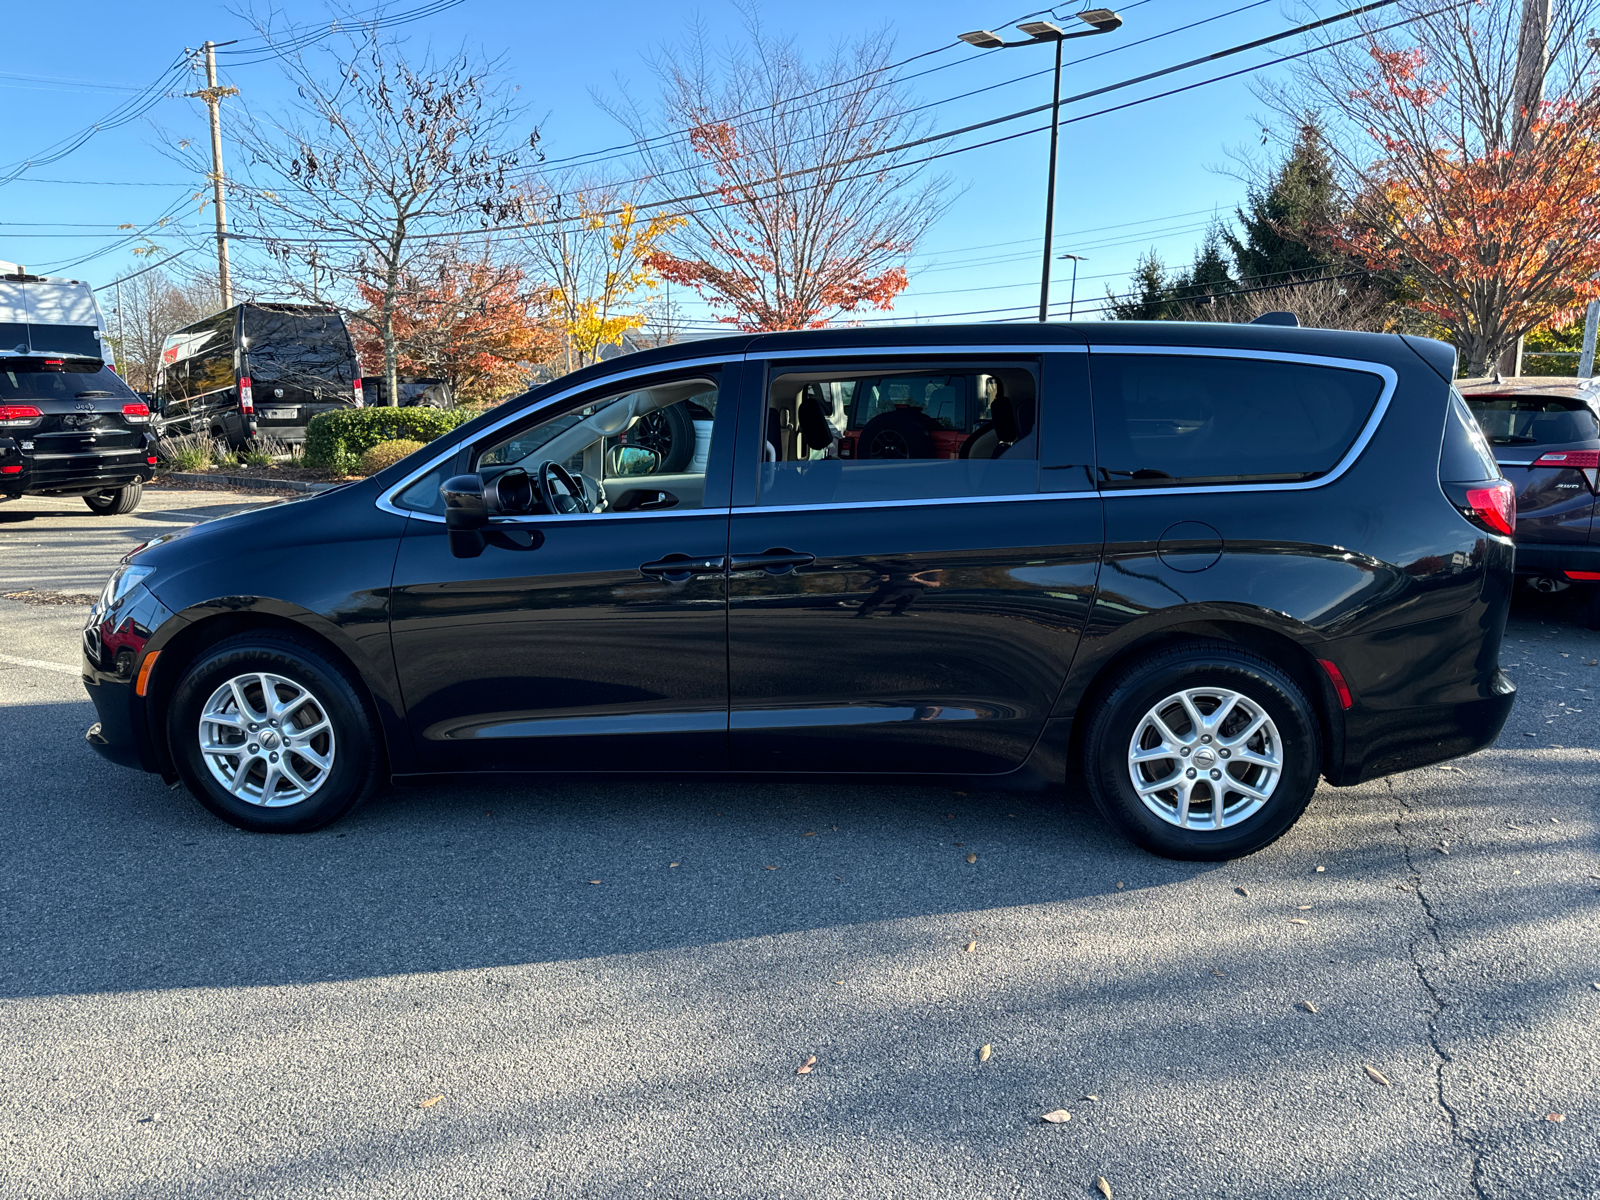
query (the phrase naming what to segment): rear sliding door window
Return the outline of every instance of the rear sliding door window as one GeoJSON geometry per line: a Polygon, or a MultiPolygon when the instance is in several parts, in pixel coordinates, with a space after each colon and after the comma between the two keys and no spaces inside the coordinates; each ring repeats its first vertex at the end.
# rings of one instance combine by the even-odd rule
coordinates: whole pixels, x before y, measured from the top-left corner
{"type": "Polygon", "coordinates": [[[1385,381],[1369,372],[1263,359],[1152,353],[1096,353],[1091,358],[1100,486],[1109,489],[1307,481],[1329,473],[1351,448],[1378,403],[1385,381]]]}
{"type": "Polygon", "coordinates": [[[922,366],[865,363],[819,369],[776,367],[769,374],[761,442],[760,505],[858,504],[886,501],[1032,494],[1038,487],[1038,377],[1035,363],[994,363],[922,366]]]}

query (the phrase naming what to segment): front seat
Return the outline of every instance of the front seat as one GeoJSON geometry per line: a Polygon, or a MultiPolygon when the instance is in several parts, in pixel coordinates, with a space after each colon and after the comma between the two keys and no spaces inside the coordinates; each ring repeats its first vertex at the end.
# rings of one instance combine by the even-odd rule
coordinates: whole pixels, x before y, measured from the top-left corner
{"type": "Polygon", "coordinates": [[[958,458],[991,459],[997,457],[1021,437],[1014,402],[1005,394],[1000,379],[991,377],[994,393],[990,401],[990,418],[979,422],[959,449],[958,458]]]}
{"type": "Polygon", "coordinates": [[[803,392],[799,403],[798,422],[802,444],[807,451],[828,451],[837,442],[837,435],[827,418],[820,398],[812,387],[808,386],[803,392]]]}

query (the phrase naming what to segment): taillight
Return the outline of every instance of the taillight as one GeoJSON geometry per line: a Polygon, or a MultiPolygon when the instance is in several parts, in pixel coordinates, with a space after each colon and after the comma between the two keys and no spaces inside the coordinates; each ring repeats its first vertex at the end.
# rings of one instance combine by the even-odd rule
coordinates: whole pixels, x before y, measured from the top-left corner
{"type": "Polygon", "coordinates": [[[147,404],[139,402],[122,405],[122,411],[124,418],[130,423],[140,423],[147,422],[150,418],[150,411],[147,404]]]}
{"type": "Polygon", "coordinates": [[[1565,570],[1563,573],[1568,579],[1578,581],[1589,581],[1591,582],[1600,581],[1600,571],[1565,570]]]}
{"type": "Polygon", "coordinates": [[[241,377],[239,381],[239,408],[241,413],[250,415],[254,413],[252,381],[250,377],[241,377]]]}
{"type": "Polygon", "coordinates": [[[0,404],[0,427],[9,428],[26,427],[37,423],[42,417],[42,411],[38,408],[30,405],[0,404]]]}
{"type": "Polygon", "coordinates": [[[1536,467],[1562,468],[1581,470],[1589,470],[1600,469],[1600,449],[1553,452],[1549,452],[1542,455],[1532,464],[1536,467]]]}
{"type": "Polygon", "coordinates": [[[0,467],[0,474],[20,474],[22,467],[19,463],[18,465],[13,465],[0,467]]]}
{"type": "Polygon", "coordinates": [[[1516,497],[1514,487],[1505,479],[1484,486],[1467,488],[1465,494],[1466,502],[1472,514],[1490,529],[1508,536],[1513,535],[1516,523],[1516,497]]]}

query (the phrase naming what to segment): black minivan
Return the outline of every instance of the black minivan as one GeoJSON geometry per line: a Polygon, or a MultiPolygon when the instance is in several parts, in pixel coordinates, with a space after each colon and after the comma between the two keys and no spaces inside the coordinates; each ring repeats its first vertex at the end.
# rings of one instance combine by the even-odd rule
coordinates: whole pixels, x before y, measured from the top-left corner
{"type": "Polygon", "coordinates": [[[313,416],[340,408],[363,407],[360,367],[345,321],[338,310],[327,306],[248,302],[229,308],[170,334],[164,341],[157,386],[160,402],[158,429],[163,436],[198,434],[220,439],[237,448],[260,432],[290,443],[305,441],[306,425],[313,416]]]}
{"type": "Polygon", "coordinates": [[[213,814],[249,830],[295,832],[330,823],[390,777],[451,773],[736,773],[770,778],[973,779],[1000,786],[1084,784],[1115,827],[1156,854],[1207,861],[1250,853],[1286,832],[1323,778],[1340,787],[1475,751],[1496,739],[1516,692],[1497,664],[1513,574],[1514,495],[1452,383],[1455,352],[1427,339],[1260,326],[1120,322],[753,334],[649,350],[588,367],[499,406],[365,482],[163,536],[125,559],[93,609],[84,633],[85,680],[100,715],[87,740],[110,760],[182,781],[213,814]],[[926,413],[957,391],[981,407],[961,455],[840,454],[842,394],[859,380],[892,381],[895,406],[926,413]],[[679,405],[709,416],[705,450],[674,469],[627,434],[679,405]]]}

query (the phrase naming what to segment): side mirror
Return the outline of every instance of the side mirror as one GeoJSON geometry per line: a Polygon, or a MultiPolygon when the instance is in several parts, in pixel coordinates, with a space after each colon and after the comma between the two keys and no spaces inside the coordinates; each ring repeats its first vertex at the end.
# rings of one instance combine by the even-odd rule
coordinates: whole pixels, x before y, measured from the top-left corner
{"type": "Polygon", "coordinates": [[[445,521],[452,555],[461,558],[475,558],[481,554],[486,544],[483,531],[488,525],[488,513],[482,478],[476,474],[451,477],[441,487],[440,492],[445,504],[445,521]]]}
{"type": "Polygon", "coordinates": [[[653,474],[659,467],[662,461],[662,455],[655,450],[639,446],[617,445],[608,452],[608,460],[606,472],[608,476],[632,476],[653,474]]]}

